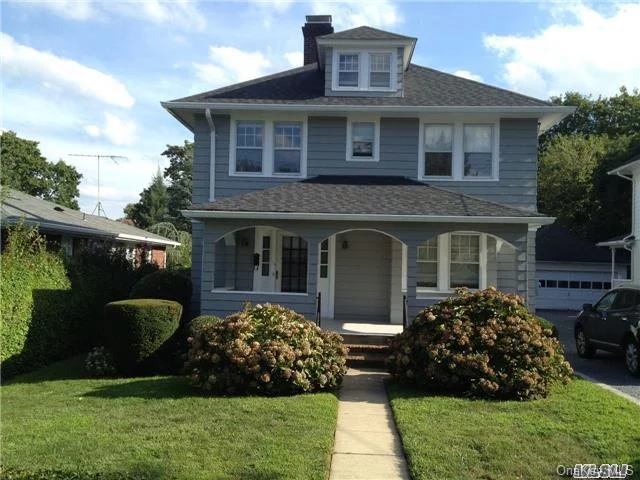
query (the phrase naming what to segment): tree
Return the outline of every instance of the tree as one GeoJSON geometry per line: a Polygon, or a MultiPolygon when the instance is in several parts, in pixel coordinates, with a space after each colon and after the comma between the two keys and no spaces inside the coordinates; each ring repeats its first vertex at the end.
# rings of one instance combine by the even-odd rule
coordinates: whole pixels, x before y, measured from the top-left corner
{"type": "Polygon", "coordinates": [[[145,229],[157,223],[163,222],[167,220],[168,212],[168,201],[167,188],[164,183],[159,170],[154,176],[149,186],[140,195],[140,202],[133,204],[128,204],[124,209],[126,217],[134,222],[137,227],[145,229]]]}
{"type": "Polygon", "coordinates": [[[2,167],[0,171],[0,183],[6,186],[46,200],[54,202],[70,208],[78,210],[79,206],[77,200],[79,193],[78,187],[82,176],[74,167],[60,160],[56,163],[49,162],[41,153],[38,146],[38,142],[20,138],[14,131],[7,131],[0,135],[2,167]]]}
{"type": "Polygon", "coordinates": [[[168,199],[168,220],[179,230],[191,232],[191,222],[180,214],[180,210],[186,209],[191,203],[192,195],[192,185],[193,161],[194,151],[193,142],[185,141],[183,145],[167,145],[167,149],[161,154],[168,158],[170,163],[164,172],[164,178],[170,181],[167,189],[168,199]]]}

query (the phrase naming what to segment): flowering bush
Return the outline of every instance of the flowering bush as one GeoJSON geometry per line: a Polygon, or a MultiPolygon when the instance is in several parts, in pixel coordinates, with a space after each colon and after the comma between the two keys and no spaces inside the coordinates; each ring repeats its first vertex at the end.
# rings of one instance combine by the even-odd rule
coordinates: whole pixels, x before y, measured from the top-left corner
{"type": "Polygon", "coordinates": [[[464,393],[485,397],[519,399],[529,399],[547,396],[552,384],[557,381],[568,382],[573,371],[564,358],[562,347],[550,329],[544,327],[525,307],[522,298],[489,288],[483,291],[472,292],[459,288],[453,296],[429,307],[419,313],[410,327],[390,341],[391,354],[387,360],[388,368],[394,377],[430,390],[464,393]]]}
{"type": "Polygon", "coordinates": [[[99,346],[90,351],[85,361],[85,368],[91,377],[106,377],[116,375],[116,370],[112,356],[110,353],[105,347],[99,346]]]}
{"type": "Polygon", "coordinates": [[[204,390],[227,394],[288,394],[314,391],[320,389],[330,389],[339,385],[346,370],[346,349],[339,334],[324,331],[292,310],[276,305],[267,304],[254,306],[247,304],[243,310],[217,322],[202,322],[195,326],[189,339],[190,346],[186,368],[191,374],[192,384],[204,390]]]}

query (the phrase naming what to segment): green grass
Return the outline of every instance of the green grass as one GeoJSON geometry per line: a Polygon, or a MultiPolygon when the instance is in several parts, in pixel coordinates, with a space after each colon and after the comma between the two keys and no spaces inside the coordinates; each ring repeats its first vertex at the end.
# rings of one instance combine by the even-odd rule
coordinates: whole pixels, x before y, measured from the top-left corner
{"type": "Polygon", "coordinates": [[[337,415],[337,397],[329,393],[270,398],[256,397],[221,397],[203,396],[194,391],[183,377],[162,377],[119,379],[83,379],[82,359],[74,358],[18,378],[1,388],[2,464],[4,468],[23,470],[56,470],[71,472],[101,473],[112,478],[139,475],[143,478],[164,479],[236,479],[259,480],[294,479],[327,479],[337,415]]]}
{"type": "Polygon", "coordinates": [[[625,463],[634,465],[634,478],[640,478],[640,407],[586,381],[576,380],[569,385],[557,387],[547,399],[526,402],[473,400],[444,396],[430,396],[392,383],[388,387],[393,411],[414,480],[427,479],[537,479],[560,478],[555,474],[557,465],[572,466],[577,463],[625,463]]]}

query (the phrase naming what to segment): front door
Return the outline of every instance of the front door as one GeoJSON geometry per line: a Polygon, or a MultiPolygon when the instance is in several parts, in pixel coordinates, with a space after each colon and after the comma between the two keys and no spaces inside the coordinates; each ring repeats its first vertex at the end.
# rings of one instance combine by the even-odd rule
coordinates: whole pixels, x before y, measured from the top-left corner
{"type": "Polygon", "coordinates": [[[276,229],[263,227],[256,227],[255,234],[254,269],[253,291],[264,292],[277,292],[279,276],[277,257],[276,252],[278,251],[277,244],[278,237],[276,229]]]}
{"type": "Polygon", "coordinates": [[[296,236],[283,235],[281,241],[282,248],[279,264],[281,273],[280,286],[281,292],[302,293],[306,293],[307,289],[307,255],[308,251],[307,242],[301,238],[296,236]]]}
{"type": "Polygon", "coordinates": [[[336,237],[333,236],[321,242],[319,246],[318,269],[318,291],[321,295],[321,314],[322,318],[332,319],[334,316],[334,292],[335,270],[335,241],[336,237]]]}

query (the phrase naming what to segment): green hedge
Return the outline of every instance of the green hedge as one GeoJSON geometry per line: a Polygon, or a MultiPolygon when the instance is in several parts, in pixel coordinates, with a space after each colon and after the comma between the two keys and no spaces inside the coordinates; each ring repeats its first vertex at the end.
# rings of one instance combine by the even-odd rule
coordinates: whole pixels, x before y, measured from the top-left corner
{"type": "Polygon", "coordinates": [[[178,303],[173,301],[156,299],[132,299],[108,303],[104,308],[105,320],[106,346],[112,354],[117,368],[123,374],[136,374],[155,373],[155,366],[161,359],[163,351],[162,347],[167,344],[178,328],[182,312],[182,306],[178,303]]]}
{"type": "Polygon", "coordinates": [[[189,278],[175,271],[169,270],[159,270],[140,279],[133,287],[129,295],[130,299],[139,299],[148,298],[170,300],[175,301],[181,304],[183,308],[183,319],[188,318],[188,314],[192,291],[192,282],[189,278]]]}
{"type": "Polygon", "coordinates": [[[7,378],[65,357],[77,349],[80,342],[77,326],[78,320],[74,307],[75,301],[62,257],[46,251],[44,242],[35,229],[20,225],[10,230],[7,247],[0,257],[2,265],[2,280],[0,284],[0,312],[2,349],[0,356],[3,377],[7,378]]]}

